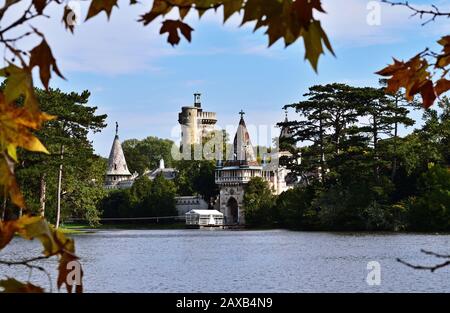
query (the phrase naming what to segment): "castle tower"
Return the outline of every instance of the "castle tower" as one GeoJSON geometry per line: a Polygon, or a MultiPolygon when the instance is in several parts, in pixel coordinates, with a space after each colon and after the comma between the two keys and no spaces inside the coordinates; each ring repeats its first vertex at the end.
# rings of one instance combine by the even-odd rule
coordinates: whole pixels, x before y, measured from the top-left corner
{"type": "Polygon", "coordinates": [[[188,106],[182,107],[178,120],[181,127],[181,147],[187,147],[194,144],[202,144],[202,138],[210,132],[214,130],[217,122],[216,113],[203,111],[200,98],[202,94],[198,93],[194,93],[194,102],[193,106],[188,106]]]}
{"type": "Polygon", "coordinates": [[[116,121],[116,131],[115,136],[110,153],[108,162],[108,166],[106,174],[105,183],[105,188],[110,189],[118,188],[119,183],[122,181],[128,180],[133,177],[128,168],[121,144],[119,140],[118,131],[118,124],[116,121]]]}
{"type": "Polygon", "coordinates": [[[239,113],[241,116],[236,134],[234,138],[233,146],[234,148],[234,155],[236,160],[247,164],[251,163],[255,163],[257,159],[256,159],[254,151],[246,125],[243,117],[245,113],[241,110],[239,113]]]}
{"type": "Polygon", "coordinates": [[[244,112],[240,111],[241,116],[236,134],[234,138],[234,159],[225,161],[223,165],[221,164],[217,166],[215,176],[215,181],[220,190],[219,199],[219,210],[224,214],[225,218],[226,224],[231,225],[241,225],[245,224],[245,209],[243,204],[245,188],[251,179],[255,177],[262,177],[262,167],[257,163],[250,137],[243,117],[244,112]]]}

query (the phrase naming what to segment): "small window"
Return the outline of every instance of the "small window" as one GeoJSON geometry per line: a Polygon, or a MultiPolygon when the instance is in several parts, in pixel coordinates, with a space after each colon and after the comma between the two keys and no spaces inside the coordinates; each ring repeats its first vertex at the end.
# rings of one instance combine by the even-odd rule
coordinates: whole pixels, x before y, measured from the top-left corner
{"type": "Polygon", "coordinates": [[[114,163],[114,170],[117,170],[117,165],[118,164],[114,163]]]}

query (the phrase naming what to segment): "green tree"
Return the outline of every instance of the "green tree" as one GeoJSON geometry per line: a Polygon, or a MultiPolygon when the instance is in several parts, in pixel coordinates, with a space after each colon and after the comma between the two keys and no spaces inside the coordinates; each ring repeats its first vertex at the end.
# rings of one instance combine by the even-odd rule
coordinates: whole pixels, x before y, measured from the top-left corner
{"type": "Polygon", "coordinates": [[[122,145],[127,164],[131,172],[137,172],[138,174],[142,174],[147,170],[152,170],[158,167],[161,159],[165,160],[165,166],[169,167],[173,165],[173,160],[171,150],[174,143],[170,140],[157,138],[157,137],[150,136],[142,140],[133,139],[125,140],[122,145]]]}
{"type": "Polygon", "coordinates": [[[319,225],[318,212],[312,205],[312,202],[315,196],[316,190],[315,186],[311,186],[302,187],[298,186],[292,189],[286,191],[279,195],[276,200],[276,208],[281,226],[292,229],[307,230],[311,230],[318,229],[319,225]]]}
{"type": "Polygon", "coordinates": [[[36,154],[23,150],[19,151],[21,162],[17,169],[18,180],[24,185],[23,190],[31,211],[45,215],[52,221],[56,221],[58,213],[57,209],[58,203],[58,177],[61,172],[61,201],[62,215],[67,217],[76,211],[79,217],[83,208],[79,207],[79,201],[74,202],[79,192],[78,187],[83,186],[97,188],[102,187],[107,161],[95,155],[91,142],[88,137],[89,132],[96,133],[106,126],[105,121],[106,115],[96,115],[97,107],[88,106],[90,93],[86,91],[79,93],[72,92],[66,93],[58,89],[49,89],[49,91],[35,90],[42,107],[52,115],[57,115],[59,119],[47,122],[37,135],[41,140],[46,142],[49,154],[36,154]]]}
{"type": "Polygon", "coordinates": [[[143,197],[142,201],[137,205],[137,216],[148,216],[152,217],[171,216],[177,216],[176,203],[175,198],[176,192],[176,188],[175,184],[171,181],[166,179],[160,174],[151,182],[151,188],[150,193],[143,197]]]}
{"type": "Polygon", "coordinates": [[[430,164],[429,170],[421,175],[418,184],[419,194],[415,197],[409,198],[409,229],[416,231],[450,231],[450,169],[442,167],[438,165],[430,164]]]}
{"type": "Polygon", "coordinates": [[[268,226],[272,225],[275,216],[274,211],[275,198],[272,193],[267,182],[260,177],[256,177],[251,179],[245,188],[244,201],[245,217],[246,224],[250,226],[268,226]]]}
{"type": "Polygon", "coordinates": [[[219,191],[217,186],[215,183],[215,161],[203,160],[199,161],[191,160],[182,160],[174,162],[178,172],[174,181],[177,188],[177,194],[181,196],[188,196],[197,194],[202,196],[204,200],[210,203],[212,199],[216,197],[219,191]]]}

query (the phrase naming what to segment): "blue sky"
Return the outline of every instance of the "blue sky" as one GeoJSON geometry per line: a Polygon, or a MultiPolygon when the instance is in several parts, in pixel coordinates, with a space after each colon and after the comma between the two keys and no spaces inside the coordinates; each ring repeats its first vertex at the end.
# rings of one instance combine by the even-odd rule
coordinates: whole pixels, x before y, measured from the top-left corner
{"type": "MultiPolygon", "coordinates": [[[[153,26],[143,27],[136,22],[137,16],[149,9],[148,0],[130,9],[125,1],[120,1],[120,10],[114,10],[109,23],[104,14],[77,27],[74,36],[65,31],[57,18],[43,22],[41,27],[45,27],[50,44],[67,81],[55,78],[50,85],[69,91],[81,91],[88,88],[92,94],[90,104],[99,107],[99,112],[108,114],[108,127],[98,134],[91,136],[96,152],[107,157],[114,135],[114,121],[120,122],[120,139],[141,138],[151,135],[171,139],[181,105],[191,105],[193,98],[192,94],[197,91],[202,93],[202,103],[205,110],[217,112],[220,126],[238,123],[240,109],[246,111],[246,122],[253,125],[274,125],[284,117],[281,106],[300,100],[309,85],[340,82],[358,86],[370,85],[376,86],[379,78],[373,73],[392,61],[391,56],[407,59],[427,47],[437,47],[435,41],[449,30],[450,22],[445,19],[422,27],[419,18],[409,18],[410,12],[404,9],[382,5],[380,26],[369,26],[366,21],[368,0],[324,0],[324,7],[329,13],[320,17],[334,47],[337,57],[328,54],[320,59],[318,75],[303,59],[304,51],[301,42],[285,49],[281,42],[268,49],[263,30],[253,34],[251,25],[239,28],[239,16],[235,16],[223,26],[221,14],[208,14],[198,21],[197,15],[191,14],[188,18],[194,29],[192,43],[183,42],[175,48],[166,43],[166,38],[157,34],[161,21],[156,21],[153,26]]],[[[443,1],[414,1],[421,4],[434,3],[449,8],[443,1]]],[[[88,11],[83,3],[80,9],[83,15],[88,11]]]]}

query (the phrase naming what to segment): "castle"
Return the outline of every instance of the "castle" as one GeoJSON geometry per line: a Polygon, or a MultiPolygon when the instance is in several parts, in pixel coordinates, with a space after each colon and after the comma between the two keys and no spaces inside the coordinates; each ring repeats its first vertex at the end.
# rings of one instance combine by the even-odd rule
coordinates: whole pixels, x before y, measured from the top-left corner
{"type": "MultiPolygon", "coordinates": [[[[241,111],[239,125],[233,141],[233,153],[234,159],[223,162],[218,160],[215,175],[215,181],[220,190],[218,204],[218,210],[224,214],[226,224],[231,225],[237,224],[241,225],[245,224],[245,217],[244,196],[246,190],[246,186],[252,178],[259,177],[266,181],[274,194],[278,195],[294,186],[286,182],[286,178],[290,172],[287,168],[278,165],[278,161],[281,156],[290,154],[286,151],[277,152],[270,154],[271,162],[259,164],[255,156],[255,151],[253,147],[247,127],[243,116],[245,112],[241,111]]],[[[291,135],[288,128],[282,128],[280,137],[291,135]]]]}
{"type": "Polygon", "coordinates": [[[200,99],[201,93],[194,93],[194,106],[183,106],[179,115],[178,121],[181,127],[181,148],[195,144],[201,144],[203,139],[207,134],[215,129],[215,124],[217,123],[216,112],[207,112],[202,110],[200,99]]]}
{"type": "MultiPolygon", "coordinates": [[[[260,177],[266,181],[274,194],[278,195],[293,187],[293,183],[287,182],[286,178],[290,172],[286,167],[279,166],[278,161],[281,156],[289,156],[289,151],[279,151],[266,155],[262,164],[258,163],[256,156],[244,118],[244,113],[241,109],[239,122],[233,143],[233,158],[229,160],[218,160],[215,172],[215,182],[219,188],[219,196],[215,203],[215,208],[224,214],[226,224],[232,225],[237,224],[245,224],[245,210],[243,202],[246,186],[253,177],[260,177]],[[265,163],[266,157],[270,159],[269,163],[265,163]]],[[[209,132],[214,131],[217,120],[215,112],[205,112],[201,107],[200,94],[196,93],[194,97],[194,106],[183,106],[178,120],[181,126],[181,147],[196,144],[201,144],[203,139],[209,132]]],[[[109,158],[105,182],[105,188],[110,189],[130,188],[138,176],[138,173],[131,174],[128,168],[118,135],[118,126],[116,122],[116,132],[109,158]]],[[[198,196],[176,197],[178,214],[183,215],[191,209],[207,208],[208,204],[198,196]]],[[[166,179],[175,179],[178,170],[172,168],[166,169],[162,160],[159,168],[152,171],[148,171],[143,174],[152,179],[161,172],[166,179]]],[[[288,127],[281,128],[280,138],[292,136],[288,127]]]]}

